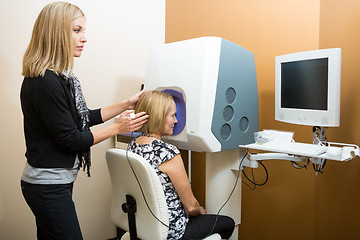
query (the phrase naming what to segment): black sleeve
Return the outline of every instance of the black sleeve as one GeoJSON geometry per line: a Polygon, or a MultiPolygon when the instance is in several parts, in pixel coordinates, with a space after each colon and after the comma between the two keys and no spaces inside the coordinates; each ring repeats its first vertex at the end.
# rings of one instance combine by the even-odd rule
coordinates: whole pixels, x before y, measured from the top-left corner
{"type": "Polygon", "coordinates": [[[93,145],[93,134],[89,131],[81,131],[77,128],[77,124],[74,120],[70,102],[70,96],[65,84],[60,81],[64,81],[53,72],[51,75],[47,74],[44,78],[36,79],[39,80],[37,87],[37,95],[34,99],[35,105],[39,114],[47,129],[51,134],[55,142],[62,148],[67,151],[76,152],[88,148],[93,145]]]}
{"type": "Polygon", "coordinates": [[[99,124],[103,123],[103,122],[101,114],[101,109],[90,110],[89,108],[90,118],[90,126],[98,125],[99,124]]]}

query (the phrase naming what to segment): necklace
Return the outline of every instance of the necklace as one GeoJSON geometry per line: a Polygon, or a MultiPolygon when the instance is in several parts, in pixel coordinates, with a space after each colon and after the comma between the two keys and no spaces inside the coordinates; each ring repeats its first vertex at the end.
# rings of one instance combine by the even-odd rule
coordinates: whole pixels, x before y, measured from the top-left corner
{"type": "Polygon", "coordinates": [[[151,135],[143,133],[142,134],[141,136],[152,137],[158,139],[158,137],[154,135],[151,135]]]}

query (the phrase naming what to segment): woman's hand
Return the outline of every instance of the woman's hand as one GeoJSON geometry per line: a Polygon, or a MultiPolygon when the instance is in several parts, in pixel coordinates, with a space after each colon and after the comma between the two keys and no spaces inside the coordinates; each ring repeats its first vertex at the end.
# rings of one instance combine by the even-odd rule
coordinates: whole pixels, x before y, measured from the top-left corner
{"type": "Polygon", "coordinates": [[[134,95],[127,100],[128,102],[128,109],[134,109],[136,104],[140,97],[145,91],[145,89],[143,89],[143,90],[134,95]]]}
{"type": "Polygon", "coordinates": [[[146,123],[149,116],[144,112],[142,112],[137,114],[136,113],[134,118],[131,118],[129,114],[133,112],[133,110],[126,110],[121,114],[116,122],[110,125],[103,128],[96,129],[91,131],[93,135],[94,139],[93,145],[94,144],[96,144],[108,138],[118,134],[124,134],[136,131],[141,128],[144,123],[146,123]]]}
{"type": "Polygon", "coordinates": [[[127,110],[120,114],[120,115],[115,124],[117,126],[115,126],[118,132],[117,134],[124,134],[136,131],[138,130],[146,123],[149,116],[144,112],[137,113],[134,118],[130,118],[130,113],[134,112],[131,110],[127,110]]]}
{"type": "Polygon", "coordinates": [[[144,92],[144,90],[142,90],[142,91],[129,98],[128,100],[124,100],[122,101],[106,107],[101,108],[101,113],[102,119],[104,122],[112,118],[129,109],[134,109],[135,107],[136,102],[138,101],[140,97],[144,92]]]}

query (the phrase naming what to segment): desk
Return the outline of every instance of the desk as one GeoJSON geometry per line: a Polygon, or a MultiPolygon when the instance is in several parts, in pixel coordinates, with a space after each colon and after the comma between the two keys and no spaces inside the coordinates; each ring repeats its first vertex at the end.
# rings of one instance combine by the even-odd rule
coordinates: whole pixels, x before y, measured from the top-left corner
{"type": "MultiPolygon", "coordinates": [[[[346,161],[350,160],[356,156],[356,155],[359,156],[359,150],[357,146],[353,145],[344,145],[344,147],[337,147],[331,146],[331,148],[336,148],[341,151],[342,151],[342,154],[335,156],[330,155],[326,152],[322,154],[316,155],[311,155],[305,152],[298,156],[309,158],[323,159],[339,161],[346,161]],[[344,152],[343,149],[346,146],[350,146],[351,150],[344,152]]],[[[242,145],[238,146],[241,148],[253,149],[258,150],[272,152],[281,153],[290,155],[292,154],[285,152],[287,151],[279,151],[274,147],[272,146],[270,147],[265,144],[261,144],[253,143],[252,144],[242,145]]]]}

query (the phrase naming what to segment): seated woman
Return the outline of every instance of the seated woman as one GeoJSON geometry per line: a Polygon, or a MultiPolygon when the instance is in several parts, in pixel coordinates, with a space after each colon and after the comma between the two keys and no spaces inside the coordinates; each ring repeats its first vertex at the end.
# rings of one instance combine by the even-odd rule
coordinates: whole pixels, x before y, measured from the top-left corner
{"type": "Polygon", "coordinates": [[[143,134],[133,140],[129,145],[129,150],[141,156],[148,161],[157,173],[162,184],[165,195],[168,208],[169,218],[169,228],[168,239],[202,239],[214,233],[219,233],[223,239],[229,239],[234,229],[234,220],[228,216],[205,214],[205,209],[202,207],[194,196],[184,167],[180,152],[176,146],[166,143],[161,140],[162,136],[167,135],[172,135],[174,126],[177,122],[176,113],[176,105],[171,95],[158,91],[146,91],[140,98],[135,107],[135,113],[140,112],[146,112],[149,116],[148,122],[144,124],[140,130],[143,134]]]}

